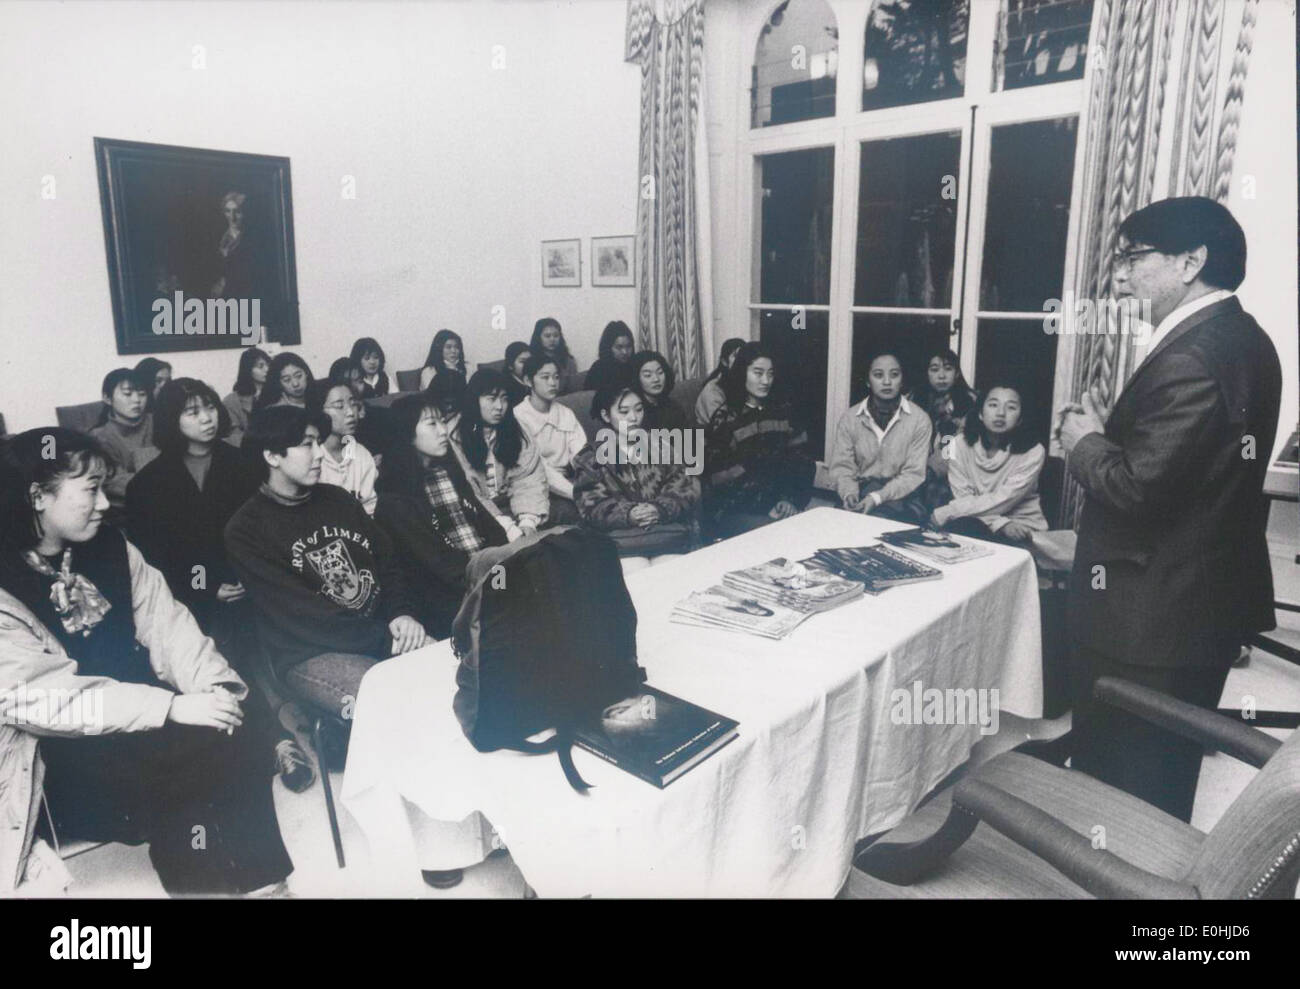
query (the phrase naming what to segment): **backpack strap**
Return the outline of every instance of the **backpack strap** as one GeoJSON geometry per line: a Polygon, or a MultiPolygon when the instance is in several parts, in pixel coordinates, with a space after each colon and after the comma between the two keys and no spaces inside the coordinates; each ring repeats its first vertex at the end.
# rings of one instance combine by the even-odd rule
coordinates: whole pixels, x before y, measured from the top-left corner
{"type": "Polygon", "coordinates": [[[572,749],[573,743],[570,733],[558,730],[555,735],[543,741],[535,742],[525,739],[499,743],[499,747],[531,754],[545,754],[553,752],[557,754],[566,779],[574,790],[581,794],[586,794],[591,787],[579,774],[572,759],[572,749]]]}

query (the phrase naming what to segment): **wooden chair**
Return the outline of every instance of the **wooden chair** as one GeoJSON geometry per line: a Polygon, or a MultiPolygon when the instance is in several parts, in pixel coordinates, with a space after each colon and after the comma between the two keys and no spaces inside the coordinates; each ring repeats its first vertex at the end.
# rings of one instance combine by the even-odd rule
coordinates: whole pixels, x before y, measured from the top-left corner
{"type": "Polygon", "coordinates": [[[1129,795],[1079,772],[1055,766],[1017,750],[995,757],[912,814],[909,818],[859,854],[841,895],[850,898],[1074,898],[1245,899],[1294,897],[1300,873],[1300,732],[1283,742],[1255,729],[1147,688],[1112,678],[1101,678],[1094,687],[1098,699],[1261,769],[1207,834],[1129,795]]]}

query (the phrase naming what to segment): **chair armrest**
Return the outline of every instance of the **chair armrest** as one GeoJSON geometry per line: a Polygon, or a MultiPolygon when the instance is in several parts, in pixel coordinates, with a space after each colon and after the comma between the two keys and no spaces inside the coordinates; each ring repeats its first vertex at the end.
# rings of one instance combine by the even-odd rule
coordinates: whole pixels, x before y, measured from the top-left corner
{"type": "Polygon", "coordinates": [[[1155,690],[1117,678],[1101,677],[1094,686],[1094,695],[1097,699],[1129,712],[1155,725],[1208,747],[1232,756],[1256,768],[1261,768],[1281,745],[1280,741],[1263,732],[1209,710],[1204,709],[1155,690]]]}
{"type": "Polygon", "coordinates": [[[957,784],[953,797],[953,805],[971,814],[1038,857],[1094,896],[1110,898],[1175,899],[1196,899],[1200,896],[1194,886],[1163,877],[1133,865],[1104,849],[1094,848],[1089,840],[1046,812],[986,782],[968,777],[957,784]]]}

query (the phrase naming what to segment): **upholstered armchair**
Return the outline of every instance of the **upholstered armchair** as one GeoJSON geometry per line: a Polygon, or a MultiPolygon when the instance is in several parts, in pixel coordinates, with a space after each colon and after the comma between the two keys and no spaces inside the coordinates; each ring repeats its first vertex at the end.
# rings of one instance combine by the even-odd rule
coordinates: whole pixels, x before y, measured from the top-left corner
{"type": "Polygon", "coordinates": [[[841,895],[854,898],[1293,898],[1300,878],[1300,732],[1283,742],[1237,721],[1118,679],[1100,678],[1095,687],[1096,698],[1261,769],[1207,834],[1133,797],[1081,773],[1014,750],[992,759],[923,806],[859,855],[841,895]]]}

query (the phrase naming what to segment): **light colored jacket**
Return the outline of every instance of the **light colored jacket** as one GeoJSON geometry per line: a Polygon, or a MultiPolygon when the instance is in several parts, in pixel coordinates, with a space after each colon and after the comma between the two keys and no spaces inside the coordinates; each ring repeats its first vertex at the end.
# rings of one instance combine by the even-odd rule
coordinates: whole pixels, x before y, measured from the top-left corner
{"type": "Polygon", "coordinates": [[[877,492],[882,502],[896,501],[912,493],[925,479],[925,469],[930,450],[932,424],[925,410],[903,398],[895,415],[885,429],[883,441],[878,435],[867,408],[866,399],[843,414],[836,428],[828,470],[841,499],[858,494],[861,480],[876,479],[886,482],[877,492]]]}
{"type": "Polygon", "coordinates": [[[549,497],[547,475],[537,446],[524,428],[522,448],[516,465],[508,469],[494,459],[490,459],[486,470],[494,472],[491,484],[485,473],[473,467],[465,455],[458,431],[451,436],[450,445],[476,494],[486,503],[498,504],[504,499],[508,499],[511,514],[516,520],[531,516],[538,523],[544,522],[549,514],[549,497]]]}
{"type": "MultiPolygon", "coordinates": [[[[39,810],[44,768],[38,753],[38,736],[70,736],[156,730],[165,724],[175,692],[164,688],[78,674],[77,663],[67,655],[59,641],[21,601],[0,587],[0,897],[13,891],[22,880],[39,810]],[[95,710],[97,723],[88,724],[77,712],[95,710]]],[[[180,693],[207,693],[218,684],[228,684],[240,700],[247,696],[247,687],[199,628],[189,611],[172,597],[164,578],[128,541],[127,550],[131,582],[133,619],[137,641],[148,650],[156,676],[180,693]]]]}
{"type": "Polygon", "coordinates": [[[536,444],[543,463],[550,491],[564,498],[573,499],[573,481],[566,474],[578,453],[587,445],[587,437],[574,412],[557,401],[553,402],[548,413],[538,412],[532,405],[530,399],[526,398],[513,409],[516,418],[536,444]]]}
{"type": "Polygon", "coordinates": [[[320,481],[340,487],[356,497],[368,515],[373,516],[377,500],[375,489],[377,470],[373,456],[367,448],[352,436],[344,436],[342,440],[341,459],[336,461],[326,449],[322,461],[320,481]]]}
{"type": "Polygon", "coordinates": [[[976,517],[996,533],[1012,521],[1036,531],[1047,531],[1048,524],[1041,508],[1037,487],[1046,456],[1043,446],[1039,443],[1022,453],[1012,453],[1007,449],[987,451],[978,440],[973,447],[962,435],[953,438],[950,449],[949,482],[954,497],[949,503],[934,510],[934,519],[942,525],[959,517],[976,517]]]}

